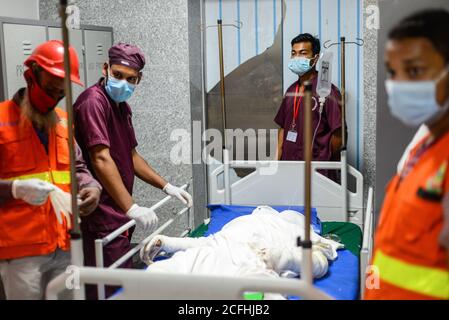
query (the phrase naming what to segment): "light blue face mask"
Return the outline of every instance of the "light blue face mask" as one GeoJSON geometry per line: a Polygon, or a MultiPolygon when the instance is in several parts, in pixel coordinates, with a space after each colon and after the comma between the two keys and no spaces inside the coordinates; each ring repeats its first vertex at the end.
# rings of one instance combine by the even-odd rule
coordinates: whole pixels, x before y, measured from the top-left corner
{"type": "Polygon", "coordinates": [[[388,97],[388,104],[392,115],[400,120],[405,124],[409,126],[418,126],[424,123],[429,125],[439,120],[446,112],[449,108],[449,100],[441,108],[436,99],[437,85],[440,80],[448,73],[447,67],[440,76],[436,80],[424,81],[400,81],[386,80],[385,84],[388,97]]]}
{"type": "Polygon", "coordinates": [[[288,66],[288,67],[291,71],[299,76],[303,75],[312,69],[313,65],[311,67],[310,63],[312,59],[304,58],[305,57],[300,57],[298,58],[297,57],[290,59],[288,66]]]}
{"type": "Polygon", "coordinates": [[[120,103],[125,101],[129,99],[133,93],[135,89],[135,85],[131,84],[126,80],[119,80],[110,75],[108,70],[108,74],[107,82],[105,88],[108,94],[114,102],[120,103]]]}

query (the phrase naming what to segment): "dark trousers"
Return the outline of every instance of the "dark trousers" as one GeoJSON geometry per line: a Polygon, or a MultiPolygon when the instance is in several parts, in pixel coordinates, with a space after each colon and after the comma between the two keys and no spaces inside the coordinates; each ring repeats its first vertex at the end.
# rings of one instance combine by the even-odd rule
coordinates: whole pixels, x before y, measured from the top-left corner
{"type": "MultiPolygon", "coordinates": [[[[115,239],[105,246],[103,248],[104,267],[108,267],[116,261],[131,249],[131,239],[134,228],[129,230],[129,233],[120,235],[115,239]]],[[[95,252],[95,240],[100,239],[111,233],[111,231],[92,231],[82,230],[84,258],[84,265],[89,266],[96,267],[95,252]]],[[[91,300],[97,300],[98,298],[96,285],[86,285],[86,299],[91,300]]],[[[107,298],[116,292],[120,288],[115,286],[106,286],[105,291],[107,298]]],[[[132,259],[128,259],[118,268],[133,268],[132,259]]]]}

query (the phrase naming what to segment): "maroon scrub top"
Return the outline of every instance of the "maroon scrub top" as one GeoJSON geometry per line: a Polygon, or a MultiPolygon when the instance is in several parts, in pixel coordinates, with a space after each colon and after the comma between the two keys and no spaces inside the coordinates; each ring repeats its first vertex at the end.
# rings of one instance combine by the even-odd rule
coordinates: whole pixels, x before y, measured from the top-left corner
{"type": "MultiPolygon", "coordinates": [[[[317,78],[316,75],[312,80],[313,97],[312,102],[312,135],[317,129],[313,147],[313,161],[330,161],[332,156],[332,152],[330,143],[332,134],[342,126],[341,111],[337,101],[341,101],[341,95],[338,89],[333,85],[332,86],[330,95],[326,99],[321,116],[321,121],[319,121],[319,96],[316,94],[317,78]]],[[[277,114],[274,120],[280,127],[284,129],[284,133],[281,160],[294,161],[304,161],[303,150],[304,110],[305,100],[301,99],[296,125],[297,137],[296,142],[286,141],[287,135],[291,128],[293,120],[293,112],[294,98],[297,86],[300,85],[299,80],[289,87],[284,98],[277,114]]]]}
{"type": "MultiPolygon", "coordinates": [[[[101,78],[98,83],[85,90],[78,98],[74,105],[75,133],[77,141],[82,150],[84,158],[91,172],[96,176],[91,163],[88,150],[93,147],[103,145],[109,148],[110,154],[118,169],[125,187],[132,195],[134,179],[134,167],[132,157],[132,151],[137,145],[132,122],[132,113],[129,105],[125,101],[118,105],[108,96],[103,85],[105,79],[101,78]]],[[[91,231],[110,231],[118,228],[130,220],[109,194],[105,188],[103,188],[98,208],[91,215],[82,218],[82,228],[91,231]]]]}

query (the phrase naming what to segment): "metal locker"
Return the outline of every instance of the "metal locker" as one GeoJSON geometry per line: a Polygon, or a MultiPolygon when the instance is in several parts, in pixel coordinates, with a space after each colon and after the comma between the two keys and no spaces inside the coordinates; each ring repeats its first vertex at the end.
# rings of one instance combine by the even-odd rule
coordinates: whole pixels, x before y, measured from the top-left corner
{"type": "Polygon", "coordinates": [[[96,83],[102,75],[103,64],[108,61],[108,51],[112,44],[112,33],[108,31],[104,31],[84,30],[84,37],[86,64],[86,78],[87,86],[90,86],[96,83]]]}
{"type": "MultiPolygon", "coordinates": [[[[86,83],[85,71],[84,64],[84,60],[83,37],[82,30],[70,30],[69,35],[70,45],[75,48],[77,53],[80,65],[80,78],[84,85],[84,88],[76,84],[72,84],[72,88],[73,102],[75,102],[77,97],[87,88],[86,83]]],[[[61,28],[53,27],[49,27],[48,30],[49,40],[62,40],[62,33],[61,28]]],[[[57,105],[65,109],[65,99],[57,105]]]]}
{"type": "Polygon", "coordinates": [[[5,95],[4,99],[11,99],[18,89],[27,86],[23,77],[23,73],[25,69],[24,62],[33,51],[36,46],[46,41],[46,28],[42,26],[25,25],[4,23],[3,26],[3,33],[4,45],[1,46],[5,49],[4,56],[5,58],[3,68],[4,72],[6,71],[5,95]]]}

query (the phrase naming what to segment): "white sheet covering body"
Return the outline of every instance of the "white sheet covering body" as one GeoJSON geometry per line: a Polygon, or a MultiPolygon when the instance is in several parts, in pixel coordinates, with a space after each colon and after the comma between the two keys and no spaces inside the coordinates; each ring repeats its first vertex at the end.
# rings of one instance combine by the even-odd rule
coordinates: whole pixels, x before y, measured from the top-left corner
{"type": "MultiPolygon", "coordinates": [[[[292,277],[300,275],[301,257],[301,249],[296,246],[297,237],[304,235],[304,216],[295,211],[287,210],[279,213],[271,207],[261,206],[255,209],[252,214],[239,217],[226,224],[221,231],[207,237],[195,238],[179,238],[164,236],[156,236],[142,249],[141,258],[150,265],[147,270],[151,272],[172,272],[181,273],[237,276],[292,277]],[[175,254],[169,259],[153,262],[151,261],[159,251],[175,254]]],[[[314,277],[321,277],[325,275],[328,269],[328,260],[334,260],[337,256],[337,249],[343,247],[339,243],[324,238],[315,233],[311,227],[313,271],[314,277]]]]}

